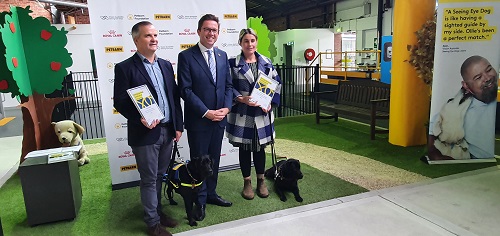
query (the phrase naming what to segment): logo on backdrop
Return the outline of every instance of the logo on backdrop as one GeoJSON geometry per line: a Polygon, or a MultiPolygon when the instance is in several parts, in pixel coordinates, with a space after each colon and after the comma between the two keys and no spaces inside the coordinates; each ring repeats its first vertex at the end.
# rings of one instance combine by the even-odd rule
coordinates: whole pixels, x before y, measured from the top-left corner
{"type": "Polygon", "coordinates": [[[179,35],[182,36],[187,36],[193,35],[197,34],[193,31],[192,33],[191,30],[191,29],[187,28],[185,29],[181,32],[179,32],[179,35]]]}
{"type": "Polygon", "coordinates": [[[171,14],[154,14],[154,19],[157,20],[170,20],[172,19],[171,14]]]}
{"type": "Polygon", "coordinates": [[[238,14],[224,14],[224,19],[232,19],[230,20],[238,19],[238,14]]]}
{"type": "Polygon", "coordinates": [[[197,44],[180,44],[180,49],[183,50],[187,49],[196,45],[197,44]]]}
{"type": "Polygon", "coordinates": [[[222,43],[221,46],[224,47],[229,47],[240,46],[236,43],[222,43]]]}
{"type": "MultiPolygon", "coordinates": [[[[114,107],[112,110],[112,114],[116,114],[114,115],[119,114],[120,114],[114,107]]],[[[114,81],[113,80],[113,82],[114,82],[114,81]]]]}
{"type": "Polygon", "coordinates": [[[127,128],[127,123],[116,123],[114,127],[115,127],[115,129],[127,128]]]}
{"type": "Polygon", "coordinates": [[[173,50],[174,48],[174,46],[168,45],[166,46],[158,46],[158,50],[173,50]]]}
{"type": "Polygon", "coordinates": [[[239,34],[239,30],[232,28],[222,28],[221,31],[224,34],[239,34]]]}
{"type": "Polygon", "coordinates": [[[198,18],[198,16],[194,15],[177,15],[177,18],[181,20],[197,20],[198,18]]]}
{"type": "Polygon", "coordinates": [[[117,63],[109,62],[108,62],[106,66],[108,69],[113,69],[116,64],[117,63]]]}
{"type": "Polygon", "coordinates": [[[115,30],[109,30],[107,33],[103,34],[103,38],[121,37],[122,37],[122,34],[117,33],[115,30]]]}
{"type": "Polygon", "coordinates": [[[114,78],[110,79],[108,79],[109,84],[110,83],[114,83],[114,78]]]}
{"type": "Polygon", "coordinates": [[[107,46],[109,47],[105,47],[105,53],[119,53],[124,52],[124,50],[123,46],[107,46]]]}
{"type": "Polygon", "coordinates": [[[123,154],[121,154],[117,157],[121,159],[122,158],[134,157],[136,155],[131,151],[124,151],[123,154]]]}
{"type": "Polygon", "coordinates": [[[116,138],[117,143],[118,142],[121,142],[128,141],[128,138],[127,138],[119,137],[121,138],[116,138]]]}
{"type": "Polygon", "coordinates": [[[101,20],[123,20],[124,18],[124,16],[109,16],[103,15],[105,16],[100,16],[101,20]]]}
{"type": "Polygon", "coordinates": [[[173,35],[173,32],[168,31],[170,30],[164,29],[160,29],[159,31],[158,29],[158,34],[164,36],[162,35],[170,36],[168,35],[173,35]]]}
{"type": "Polygon", "coordinates": [[[138,169],[137,168],[137,164],[131,164],[133,165],[121,166],[120,167],[120,171],[123,172],[134,170],[138,169]]]}
{"type": "Polygon", "coordinates": [[[130,20],[136,20],[140,21],[149,20],[150,18],[143,14],[128,14],[127,18],[130,20]]]}

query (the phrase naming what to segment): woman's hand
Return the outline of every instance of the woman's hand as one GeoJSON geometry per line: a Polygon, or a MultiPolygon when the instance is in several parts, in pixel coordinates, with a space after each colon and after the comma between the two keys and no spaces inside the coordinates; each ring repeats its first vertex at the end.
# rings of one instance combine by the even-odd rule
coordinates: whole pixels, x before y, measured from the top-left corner
{"type": "Polygon", "coordinates": [[[250,96],[239,96],[238,98],[237,96],[237,101],[241,103],[243,103],[249,106],[258,106],[256,102],[253,102],[251,99],[253,98],[250,96]]]}
{"type": "Polygon", "coordinates": [[[271,105],[270,104],[266,110],[266,108],[262,108],[263,112],[267,113],[268,112],[272,109],[271,105]]]}

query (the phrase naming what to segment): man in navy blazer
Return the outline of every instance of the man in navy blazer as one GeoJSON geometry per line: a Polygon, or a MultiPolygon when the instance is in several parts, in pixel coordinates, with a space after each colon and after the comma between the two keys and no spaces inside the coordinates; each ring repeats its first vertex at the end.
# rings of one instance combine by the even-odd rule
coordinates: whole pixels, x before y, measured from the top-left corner
{"type": "Polygon", "coordinates": [[[146,232],[150,235],[172,235],[164,227],[175,227],[177,222],[162,212],[161,201],[162,178],[170,162],[174,140],[179,140],[183,130],[183,121],[180,103],[180,93],[175,81],[173,70],[171,63],[156,56],[155,52],[158,48],[157,31],[150,22],[145,21],[135,24],[132,28],[132,37],[137,48],[137,52],[129,58],[117,64],[115,68],[114,97],[114,108],[127,119],[128,142],[135,156],[140,177],[140,186],[141,200],[144,210],[144,220],[148,228],[146,232]],[[146,85],[166,118],[154,121],[150,124],[141,116],[128,94],[126,90],[142,85],[146,85]]]}
{"type": "Polygon", "coordinates": [[[205,203],[228,207],[233,204],[221,198],[216,192],[220,155],[224,130],[227,123],[226,116],[232,105],[232,83],[230,75],[227,54],[218,48],[213,47],[218,37],[220,27],[218,18],[211,14],[207,14],[199,19],[197,31],[200,39],[198,44],[180,53],[178,57],[178,76],[181,95],[184,100],[184,119],[191,156],[208,154],[213,162],[213,174],[204,183],[199,194],[195,219],[199,221],[203,220],[205,216],[205,203]]]}

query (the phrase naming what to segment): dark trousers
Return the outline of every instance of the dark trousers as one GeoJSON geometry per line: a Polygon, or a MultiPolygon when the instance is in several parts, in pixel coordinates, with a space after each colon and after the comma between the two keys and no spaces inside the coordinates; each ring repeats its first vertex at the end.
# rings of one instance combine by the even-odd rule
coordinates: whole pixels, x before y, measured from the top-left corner
{"type": "MultiPolygon", "coordinates": [[[[250,151],[240,149],[239,152],[239,161],[241,172],[244,178],[245,177],[249,177],[251,174],[251,160],[252,162],[251,154],[252,152],[250,151]]],[[[266,150],[262,149],[258,152],[253,152],[253,159],[256,174],[264,174],[265,168],[265,151],[266,150]]]]}
{"type": "Polygon", "coordinates": [[[190,152],[191,156],[209,155],[212,161],[213,174],[204,181],[201,187],[200,191],[198,195],[198,200],[201,205],[207,204],[206,203],[207,198],[215,198],[218,196],[216,192],[220,160],[220,156],[222,143],[222,139],[224,134],[224,128],[222,128],[218,125],[213,125],[210,129],[202,131],[197,131],[187,130],[187,135],[190,152]]]}
{"type": "Polygon", "coordinates": [[[144,210],[144,220],[148,227],[151,227],[159,223],[160,219],[159,214],[162,209],[161,205],[162,189],[162,178],[168,167],[171,159],[173,144],[174,132],[172,127],[161,127],[161,136],[155,144],[143,146],[133,146],[132,150],[134,154],[140,176],[140,188],[141,200],[144,210]]]}

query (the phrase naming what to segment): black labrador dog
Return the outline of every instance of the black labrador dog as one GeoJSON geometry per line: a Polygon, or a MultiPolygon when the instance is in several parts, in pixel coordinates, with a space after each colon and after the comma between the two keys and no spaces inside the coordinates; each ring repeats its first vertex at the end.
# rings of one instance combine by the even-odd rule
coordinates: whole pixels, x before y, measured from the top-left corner
{"type": "Polygon", "coordinates": [[[287,199],[284,193],[285,191],[292,192],[297,202],[302,202],[303,200],[299,193],[298,180],[303,178],[303,175],[300,169],[300,164],[299,160],[290,158],[290,159],[280,161],[274,166],[265,171],[265,177],[274,180],[274,188],[276,192],[279,196],[281,201],[285,202],[287,199]]]}
{"type": "Polygon", "coordinates": [[[199,157],[191,157],[191,160],[185,164],[181,163],[174,164],[168,171],[167,190],[168,199],[171,205],[178,205],[178,203],[173,200],[173,190],[182,196],[184,201],[188,221],[190,226],[197,226],[197,223],[194,217],[193,204],[200,205],[198,201],[198,193],[204,180],[213,173],[212,166],[212,162],[208,155],[204,155],[199,157]]]}

